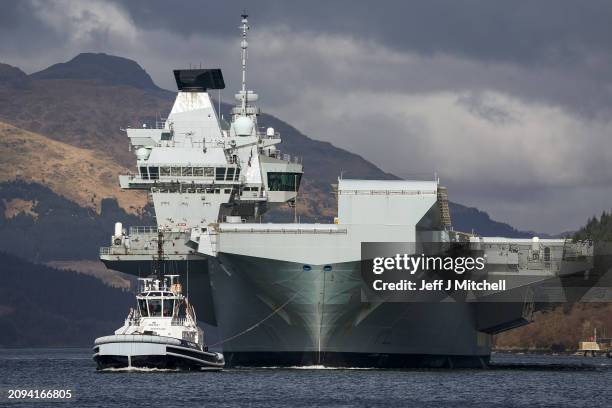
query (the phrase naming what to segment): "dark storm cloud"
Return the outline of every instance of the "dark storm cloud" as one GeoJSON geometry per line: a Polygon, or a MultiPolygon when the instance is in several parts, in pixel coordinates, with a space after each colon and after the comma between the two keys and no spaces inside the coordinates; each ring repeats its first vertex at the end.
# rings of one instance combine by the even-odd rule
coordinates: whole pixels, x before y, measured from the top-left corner
{"type": "MultiPolygon", "coordinates": [[[[62,41],[64,34],[51,30],[40,21],[33,12],[32,3],[26,1],[14,0],[5,0],[0,5],[0,52],[18,53],[24,56],[30,55],[47,50],[62,41]]],[[[0,62],[2,59],[2,55],[0,55],[0,62]]]]}
{"type": "MultiPolygon", "coordinates": [[[[583,2],[567,0],[515,1],[468,0],[381,1],[371,2],[310,0],[306,2],[264,1],[251,2],[231,0],[220,2],[187,1],[179,2],[138,0],[119,2],[128,12],[137,25],[147,29],[164,29],[182,36],[205,35],[219,37],[234,36],[235,32],[227,27],[227,21],[236,21],[236,14],[246,7],[258,29],[272,26],[285,25],[295,32],[312,32],[344,35],[366,41],[372,41],[396,51],[416,53],[427,56],[446,54],[483,62],[509,64],[536,71],[534,75],[519,79],[498,77],[491,81],[463,78],[480,86],[499,89],[529,99],[551,101],[582,114],[609,113],[612,107],[612,2],[600,0],[583,2]]],[[[372,71],[370,81],[376,81],[377,73],[372,71]]]]}
{"type": "Polygon", "coordinates": [[[576,57],[590,51],[609,53],[612,48],[612,2],[601,0],[583,2],[567,0],[515,1],[468,0],[381,1],[371,2],[311,0],[307,2],[263,1],[252,2],[231,0],[220,2],[186,1],[178,2],[137,0],[133,1],[119,1],[129,12],[136,23],[149,29],[162,28],[185,35],[207,33],[222,36],[228,35],[226,22],[235,20],[237,13],[246,7],[259,26],[284,24],[298,31],[311,31],[346,34],[378,41],[384,45],[401,50],[433,54],[441,52],[466,56],[472,58],[529,64],[538,63],[573,63],[576,57]]]}

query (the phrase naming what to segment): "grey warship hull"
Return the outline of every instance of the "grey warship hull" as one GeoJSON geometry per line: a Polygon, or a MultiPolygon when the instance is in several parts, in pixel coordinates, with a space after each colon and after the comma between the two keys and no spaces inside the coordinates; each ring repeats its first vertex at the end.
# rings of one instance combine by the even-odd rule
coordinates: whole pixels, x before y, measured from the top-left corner
{"type": "Polygon", "coordinates": [[[488,363],[490,352],[490,336],[478,331],[474,319],[474,305],[466,303],[440,303],[436,298],[426,303],[388,303],[374,304],[362,302],[359,262],[315,266],[306,272],[301,264],[238,256],[223,255],[218,258],[221,263],[211,262],[210,279],[215,292],[213,296],[220,339],[230,339],[222,345],[228,366],[290,366],[317,365],[351,367],[481,367],[488,363]]]}

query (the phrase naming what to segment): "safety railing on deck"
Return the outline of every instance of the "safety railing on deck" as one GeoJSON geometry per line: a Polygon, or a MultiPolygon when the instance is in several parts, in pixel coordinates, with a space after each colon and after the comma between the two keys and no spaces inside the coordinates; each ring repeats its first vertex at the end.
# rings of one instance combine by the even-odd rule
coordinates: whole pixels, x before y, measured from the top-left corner
{"type": "Polygon", "coordinates": [[[251,233],[272,234],[276,233],[287,234],[347,234],[347,229],[343,228],[256,228],[258,227],[248,228],[243,225],[240,227],[233,227],[225,226],[219,227],[219,231],[225,233],[251,233]]]}
{"type": "Polygon", "coordinates": [[[158,230],[157,226],[131,226],[129,229],[129,234],[130,236],[134,235],[145,234],[157,234],[158,230]]]}

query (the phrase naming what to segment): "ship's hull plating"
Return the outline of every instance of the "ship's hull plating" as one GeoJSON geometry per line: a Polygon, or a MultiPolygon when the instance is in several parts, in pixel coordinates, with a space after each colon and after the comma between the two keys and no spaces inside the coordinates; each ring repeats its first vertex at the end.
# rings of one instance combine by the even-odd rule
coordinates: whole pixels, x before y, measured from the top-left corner
{"type": "Polygon", "coordinates": [[[146,368],[178,370],[221,370],[224,366],[224,360],[222,354],[201,350],[194,346],[190,346],[179,340],[160,336],[140,335],[113,335],[96,339],[92,357],[96,363],[98,370],[113,369],[146,368]]]}
{"type": "Polygon", "coordinates": [[[361,301],[360,262],[305,267],[301,264],[260,258],[224,254],[220,254],[218,260],[211,260],[209,271],[212,285],[220,339],[230,339],[222,345],[227,364],[231,366],[277,366],[316,365],[358,367],[479,367],[487,363],[490,355],[490,336],[476,330],[474,305],[469,303],[448,303],[435,298],[423,299],[419,302],[374,304],[361,301]]]}

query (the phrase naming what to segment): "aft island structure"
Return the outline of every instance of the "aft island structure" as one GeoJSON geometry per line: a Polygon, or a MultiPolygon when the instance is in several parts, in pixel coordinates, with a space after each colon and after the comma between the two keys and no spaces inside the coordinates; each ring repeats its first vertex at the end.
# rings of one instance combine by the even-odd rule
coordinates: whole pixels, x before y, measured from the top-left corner
{"type": "Polygon", "coordinates": [[[226,87],[220,69],[174,70],[178,93],[168,118],[159,126],[126,130],[137,160],[137,174],[120,176],[121,188],[148,190],[153,200],[157,226],[120,229],[113,235],[110,247],[101,248],[101,258],[108,268],[141,276],[156,258],[158,232],[163,232],[164,264],[185,281],[188,272],[190,296],[203,322],[217,327],[227,365],[307,365],[393,367],[427,366],[432,367],[485,366],[489,360],[492,335],[527,323],[537,306],[532,289],[548,279],[572,276],[584,270],[565,240],[516,240],[470,236],[453,231],[445,188],[436,180],[427,181],[339,179],[337,186],[338,211],[334,223],[261,223],[261,216],[273,206],[294,204],[304,169],[301,161],[279,151],[280,136],[274,129],[259,127],[258,95],[246,87],[248,18],[241,16],[241,49],[242,83],[228,122],[215,109],[209,91],[226,87]],[[512,291],[521,301],[490,298],[488,302],[452,302],[442,295],[416,302],[388,302],[363,299],[361,263],[363,243],[426,242],[446,243],[466,240],[489,252],[488,265],[499,277],[514,276],[512,291]]]}

